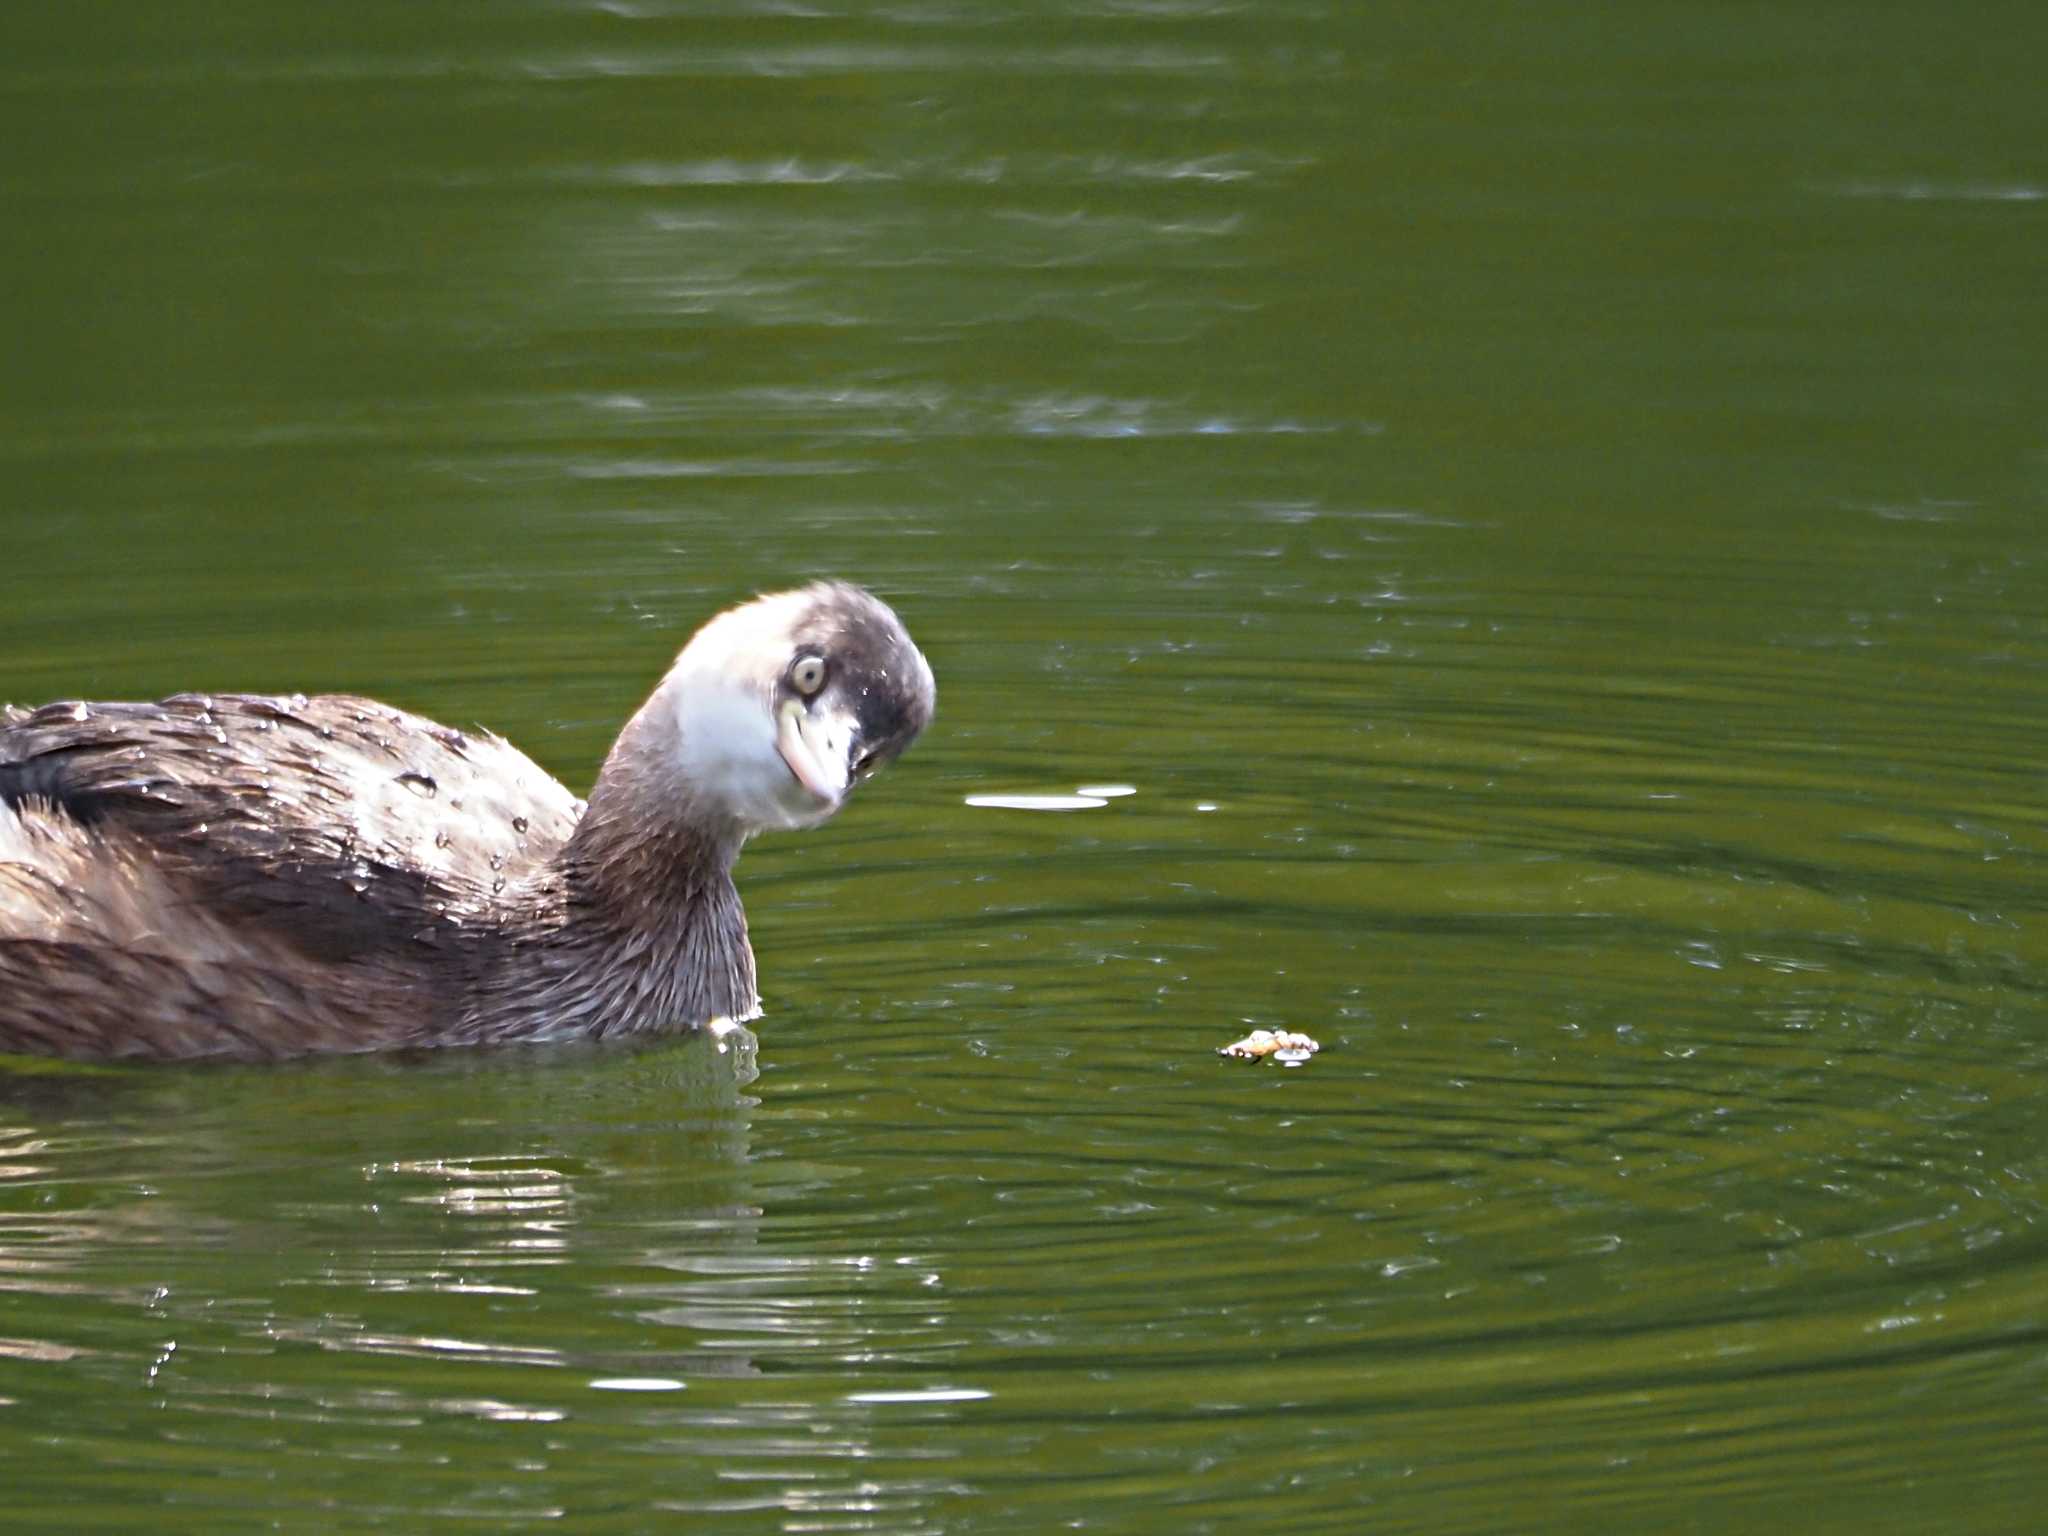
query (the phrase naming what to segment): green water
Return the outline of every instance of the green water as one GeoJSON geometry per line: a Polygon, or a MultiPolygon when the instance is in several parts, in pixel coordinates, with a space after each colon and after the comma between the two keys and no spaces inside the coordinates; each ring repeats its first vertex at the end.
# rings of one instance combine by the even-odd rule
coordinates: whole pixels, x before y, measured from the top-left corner
{"type": "Polygon", "coordinates": [[[1154,1531],[2024,1530],[2048,1494],[2048,304],[2048,130],[2036,6],[1151,4],[385,4],[19,6],[1,24],[0,697],[147,696],[182,688],[350,689],[507,734],[578,787],[674,647],[719,603],[819,572],[864,580],[898,605],[939,673],[934,730],[831,827],[755,844],[741,867],[768,1004],[753,1078],[699,1043],[235,1069],[0,1074],[0,1446],[10,1530],[1154,1531]],[[1307,1029],[1325,1050],[1292,1072],[1214,1057],[1248,1022],[1307,1029]],[[1069,815],[972,808],[968,795],[1133,787],[1069,815]]]}

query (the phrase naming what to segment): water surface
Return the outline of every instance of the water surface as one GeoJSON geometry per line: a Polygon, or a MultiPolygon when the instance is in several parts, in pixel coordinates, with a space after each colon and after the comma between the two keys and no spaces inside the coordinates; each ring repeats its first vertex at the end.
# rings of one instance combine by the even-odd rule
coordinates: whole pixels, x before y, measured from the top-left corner
{"type": "Polygon", "coordinates": [[[0,1452],[23,1529],[642,1529],[952,1531],[2018,1530],[2048,1493],[2047,942],[2048,605],[2044,119],[2023,6],[1937,27],[1920,7],[1126,5],[631,4],[497,7],[486,20],[398,5],[52,9],[11,18],[0,73],[11,341],[0,367],[1,695],[139,697],[185,688],[348,689],[505,733],[576,786],[697,620],[746,592],[828,572],[872,584],[902,610],[941,680],[934,730],[830,828],[755,844],[741,866],[768,1005],[754,1077],[702,1044],[138,1072],[11,1067],[0,1080],[0,1452]],[[1249,1024],[1308,1030],[1325,1048],[1293,1071],[1216,1058],[1249,1024]],[[1057,813],[968,800],[1132,789],[1057,813]]]}

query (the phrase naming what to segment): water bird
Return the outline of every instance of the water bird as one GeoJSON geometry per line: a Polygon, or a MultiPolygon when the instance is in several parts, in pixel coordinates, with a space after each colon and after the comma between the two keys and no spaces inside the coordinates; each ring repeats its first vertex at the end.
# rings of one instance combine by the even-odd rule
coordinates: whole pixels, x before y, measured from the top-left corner
{"type": "Polygon", "coordinates": [[[154,703],[65,703],[0,709],[0,1051],[83,1059],[277,1058],[315,1053],[649,1035],[759,1017],[755,964],[732,866],[752,834],[817,825],[920,733],[935,709],[933,673],[895,613],[865,590],[832,581],[759,598],[719,614],[697,632],[609,750],[586,804],[499,736],[465,733],[364,697],[183,694],[154,703]]]}

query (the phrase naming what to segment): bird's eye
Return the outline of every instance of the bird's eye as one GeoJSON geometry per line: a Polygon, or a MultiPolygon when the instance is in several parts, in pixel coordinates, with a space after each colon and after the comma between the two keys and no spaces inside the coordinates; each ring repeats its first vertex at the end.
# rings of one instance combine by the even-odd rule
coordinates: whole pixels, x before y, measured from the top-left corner
{"type": "Polygon", "coordinates": [[[789,681],[797,692],[805,697],[814,696],[823,686],[826,673],[826,663],[822,657],[815,655],[806,655],[797,659],[790,668],[789,681]]]}

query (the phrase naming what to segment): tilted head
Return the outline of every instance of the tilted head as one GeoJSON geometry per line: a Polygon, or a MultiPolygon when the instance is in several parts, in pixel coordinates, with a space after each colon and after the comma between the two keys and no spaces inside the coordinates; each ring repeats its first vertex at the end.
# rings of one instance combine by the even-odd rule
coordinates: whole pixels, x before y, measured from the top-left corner
{"type": "Polygon", "coordinates": [[[816,824],[840,808],[853,785],[899,754],[930,720],[936,699],[932,671],[893,611],[856,586],[833,582],[762,597],[717,615],[692,637],[650,702],[650,710],[674,730],[668,741],[637,742],[639,750],[673,750],[679,790],[693,815],[734,826],[741,834],[816,824]]]}

